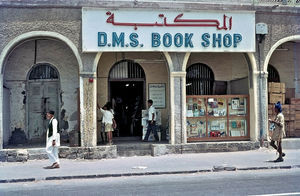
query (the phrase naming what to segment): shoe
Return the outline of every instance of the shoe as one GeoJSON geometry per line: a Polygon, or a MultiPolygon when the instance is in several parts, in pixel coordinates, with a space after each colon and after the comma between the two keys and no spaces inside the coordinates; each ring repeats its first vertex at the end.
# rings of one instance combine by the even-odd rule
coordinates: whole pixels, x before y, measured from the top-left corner
{"type": "Polygon", "coordinates": [[[283,162],[284,161],[282,157],[278,157],[274,162],[283,162]]]}
{"type": "Polygon", "coordinates": [[[141,140],[144,142],[148,142],[148,140],[141,140]]]}
{"type": "Polygon", "coordinates": [[[52,168],[51,169],[61,168],[60,167],[58,163],[56,163],[51,166],[52,168]]]}
{"type": "Polygon", "coordinates": [[[285,153],[282,153],[282,157],[285,157],[285,153]]]}
{"type": "Polygon", "coordinates": [[[53,168],[52,164],[51,166],[46,166],[42,168],[46,169],[52,169],[53,168]]]}

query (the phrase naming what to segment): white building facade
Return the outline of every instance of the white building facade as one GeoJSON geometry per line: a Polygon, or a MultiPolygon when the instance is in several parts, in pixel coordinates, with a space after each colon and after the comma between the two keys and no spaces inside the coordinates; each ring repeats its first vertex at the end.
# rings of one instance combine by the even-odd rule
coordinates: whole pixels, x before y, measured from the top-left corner
{"type": "Polygon", "coordinates": [[[115,137],[142,137],[141,111],[146,108],[148,99],[154,99],[154,104],[161,114],[161,135],[172,145],[209,141],[251,141],[256,142],[267,137],[268,121],[268,69],[270,65],[277,70],[280,76],[280,82],[284,82],[287,88],[294,89],[294,98],[300,98],[299,76],[300,58],[300,4],[296,1],[286,5],[269,3],[268,1],[232,1],[231,5],[222,0],[212,4],[206,1],[100,1],[67,1],[60,3],[45,1],[41,4],[34,0],[17,3],[1,0],[0,5],[0,134],[0,149],[9,146],[14,131],[24,133],[27,143],[36,144],[42,142],[45,134],[45,111],[54,110],[59,121],[62,132],[67,135],[72,132],[78,133],[80,138],[79,145],[86,147],[96,147],[100,137],[97,131],[97,104],[103,106],[108,100],[114,104],[119,129],[115,137]],[[263,23],[262,28],[267,28],[266,33],[255,28],[258,23],[263,23]]]}

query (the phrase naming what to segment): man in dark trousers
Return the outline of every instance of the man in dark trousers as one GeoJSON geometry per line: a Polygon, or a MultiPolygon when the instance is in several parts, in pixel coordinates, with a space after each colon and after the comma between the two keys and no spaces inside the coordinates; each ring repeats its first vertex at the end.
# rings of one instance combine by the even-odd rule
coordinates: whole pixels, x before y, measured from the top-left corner
{"type": "Polygon", "coordinates": [[[156,128],[156,110],[154,106],[153,107],[153,102],[150,98],[148,101],[148,125],[146,134],[143,141],[147,142],[151,131],[153,132],[154,136],[156,141],[159,141],[159,139],[156,128]]]}
{"type": "Polygon", "coordinates": [[[48,112],[47,113],[47,119],[50,120],[49,123],[47,131],[46,146],[46,151],[50,161],[53,164],[50,166],[45,168],[50,169],[60,168],[58,154],[58,148],[60,145],[60,135],[58,131],[59,129],[58,121],[54,118],[54,111],[50,111],[48,112]]]}

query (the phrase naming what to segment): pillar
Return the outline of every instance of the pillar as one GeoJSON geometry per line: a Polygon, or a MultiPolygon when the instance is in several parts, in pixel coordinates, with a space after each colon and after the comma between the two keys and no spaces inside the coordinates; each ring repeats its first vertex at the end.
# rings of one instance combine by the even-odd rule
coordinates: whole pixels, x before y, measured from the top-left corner
{"type": "Polygon", "coordinates": [[[81,142],[81,146],[86,147],[95,147],[97,144],[97,125],[96,116],[97,118],[96,109],[97,100],[96,96],[97,80],[97,76],[96,72],[81,72],[80,75],[80,126],[81,142]]]}
{"type": "Polygon", "coordinates": [[[171,115],[171,144],[179,144],[186,143],[187,139],[186,134],[186,72],[171,72],[170,75],[170,87],[171,115]]]}
{"type": "Polygon", "coordinates": [[[258,114],[259,129],[259,133],[258,135],[262,143],[263,141],[263,140],[267,139],[268,127],[268,90],[267,86],[268,80],[268,73],[266,72],[261,71],[261,72],[257,74],[257,81],[259,82],[258,86],[259,88],[258,99],[259,107],[258,111],[259,115],[258,114]]]}
{"type": "Polygon", "coordinates": [[[180,53],[172,52],[168,53],[164,53],[169,65],[170,83],[170,141],[171,144],[184,144],[187,142],[186,125],[186,73],[185,69],[190,53],[180,53]]]}

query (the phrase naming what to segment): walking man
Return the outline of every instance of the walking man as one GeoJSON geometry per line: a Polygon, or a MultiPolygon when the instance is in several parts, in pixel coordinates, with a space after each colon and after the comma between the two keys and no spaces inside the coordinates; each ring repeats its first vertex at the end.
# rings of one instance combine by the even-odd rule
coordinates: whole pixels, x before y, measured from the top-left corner
{"type": "Polygon", "coordinates": [[[50,120],[49,123],[47,131],[46,146],[46,151],[50,161],[53,164],[50,166],[46,168],[51,169],[60,168],[58,154],[58,148],[60,145],[60,135],[58,131],[59,129],[58,121],[54,118],[54,111],[51,111],[47,112],[47,119],[50,120]]]}
{"type": "Polygon", "coordinates": [[[148,101],[148,125],[146,134],[143,141],[147,142],[151,131],[153,132],[154,136],[156,141],[159,141],[159,139],[156,128],[156,110],[154,106],[153,107],[153,102],[150,98],[148,101]]]}
{"type": "Polygon", "coordinates": [[[282,152],[282,140],[285,135],[285,125],[284,116],[282,113],[282,108],[280,103],[279,101],[276,105],[275,103],[275,110],[276,116],[274,120],[270,119],[269,120],[270,123],[274,123],[275,127],[275,128],[272,134],[271,139],[270,145],[279,153],[279,157],[273,162],[282,162],[284,161],[283,157],[285,156],[285,153],[282,152]],[[277,147],[275,143],[275,142],[277,142],[277,147]]]}

